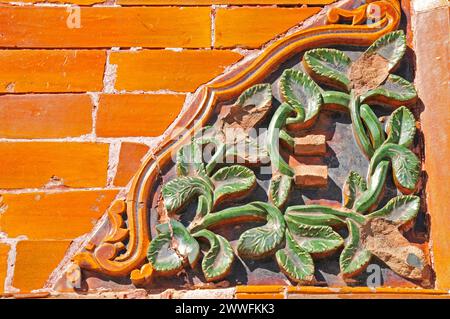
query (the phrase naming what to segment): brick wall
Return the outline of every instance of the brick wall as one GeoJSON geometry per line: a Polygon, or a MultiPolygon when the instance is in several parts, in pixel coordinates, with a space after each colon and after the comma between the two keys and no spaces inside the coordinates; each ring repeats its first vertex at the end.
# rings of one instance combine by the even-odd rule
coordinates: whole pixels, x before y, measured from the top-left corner
{"type": "Polygon", "coordinates": [[[0,0],[0,195],[0,291],[29,291],[42,288],[52,272],[64,256],[71,241],[90,231],[117,195],[124,190],[143,158],[157,138],[178,115],[188,94],[221,73],[225,68],[241,59],[247,53],[318,12],[322,6],[335,0],[53,0],[49,3],[39,0],[0,0]]]}

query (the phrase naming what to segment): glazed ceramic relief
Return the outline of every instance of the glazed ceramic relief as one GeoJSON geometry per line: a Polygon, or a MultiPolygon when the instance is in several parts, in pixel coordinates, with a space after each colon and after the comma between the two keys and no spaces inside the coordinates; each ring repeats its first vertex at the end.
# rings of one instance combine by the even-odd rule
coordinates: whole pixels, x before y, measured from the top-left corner
{"type": "Polygon", "coordinates": [[[265,48],[258,57],[198,90],[190,105],[189,110],[138,171],[126,199],[116,201],[107,214],[109,219],[95,231],[83,249],[72,258],[81,269],[81,278],[88,282],[114,281],[121,285],[130,285],[152,289],[258,285],[367,286],[371,268],[382,268],[384,284],[395,287],[434,287],[433,272],[427,247],[428,229],[421,171],[422,148],[416,109],[417,94],[412,81],[411,62],[408,56],[405,33],[399,25],[401,12],[397,1],[385,0],[332,8],[327,12],[324,25],[296,31],[265,48]]]}

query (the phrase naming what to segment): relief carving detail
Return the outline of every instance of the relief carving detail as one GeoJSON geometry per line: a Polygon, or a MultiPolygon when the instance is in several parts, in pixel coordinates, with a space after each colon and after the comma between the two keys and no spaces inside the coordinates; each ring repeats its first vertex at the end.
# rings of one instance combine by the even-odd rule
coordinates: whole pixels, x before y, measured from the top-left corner
{"type": "MultiPolygon", "coordinates": [[[[420,246],[410,242],[404,236],[404,232],[412,227],[421,205],[421,198],[415,194],[419,182],[421,162],[412,149],[416,132],[416,119],[408,107],[416,102],[417,96],[413,83],[394,73],[406,51],[406,40],[403,31],[394,31],[398,26],[400,13],[398,1],[371,1],[355,9],[331,8],[327,16],[329,25],[298,32],[274,44],[241,73],[208,86],[198,94],[199,106],[194,118],[201,118],[199,122],[187,121],[185,127],[196,134],[176,141],[164,141],[138,173],[126,201],[119,201],[109,210],[110,224],[108,235],[88,249],[75,256],[74,260],[83,268],[114,276],[130,275],[134,285],[148,285],[153,278],[175,276],[184,269],[200,269],[206,282],[217,282],[229,276],[237,257],[248,260],[274,259],[283,274],[293,282],[304,284],[315,284],[316,261],[338,254],[340,274],[344,280],[358,276],[375,256],[401,277],[426,285],[430,279],[431,269],[427,255],[420,246]],[[342,202],[340,206],[326,203],[306,204],[289,202],[294,188],[308,187],[301,178],[309,166],[293,167],[287,159],[289,154],[300,153],[305,144],[297,135],[315,125],[320,114],[325,109],[349,113],[354,140],[368,161],[366,176],[350,170],[342,188],[342,202]],[[284,68],[277,83],[262,83],[273,70],[263,65],[270,62],[278,66],[294,53],[302,53],[301,68],[284,68]],[[269,163],[271,168],[271,176],[265,201],[255,200],[253,194],[258,184],[256,168],[269,163]],[[236,244],[232,244],[219,230],[248,222],[260,223],[239,234],[236,244]],[[170,150],[176,150],[175,176],[159,178],[161,166],[168,163],[170,150]],[[355,58],[340,50],[330,47],[348,44],[368,48],[355,58]],[[160,184],[156,213],[151,222],[148,209],[153,205],[147,197],[160,184]],[[383,190],[391,177],[399,194],[386,199],[383,190]],[[375,5],[382,18],[372,24],[362,25],[370,16],[375,5]],[[391,109],[389,116],[380,119],[375,110],[380,106],[391,109]],[[266,122],[267,133],[262,137],[251,133],[266,122]],[[221,105],[214,123],[209,122],[215,105],[221,105]],[[206,146],[213,151],[206,161],[203,155],[206,146]],[[147,227],[156,220],[153,237],[147,227]],[[192,216],[183,215],[194,207],[192,216]],[[281,103],[276,105],[274,95],[281,103]]],[[[312,139],[317,143],[310,152],[323,155],[326,142],[319,136],[312,139]]],[[[326,170],[316,174],[326,182],[326,170]]],[[[323,187],[323,181],[311,183],[312,187],[323,187]]]]}

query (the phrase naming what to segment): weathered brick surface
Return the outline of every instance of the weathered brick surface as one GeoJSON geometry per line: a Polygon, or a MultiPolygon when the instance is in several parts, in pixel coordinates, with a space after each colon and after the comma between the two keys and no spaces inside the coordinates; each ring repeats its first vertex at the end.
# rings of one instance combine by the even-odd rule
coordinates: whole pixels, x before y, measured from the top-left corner
{"type": "Polygon", "coordinates": [[[216,50],[185,51],[179,52],[164,50],[146,50],[137,52],[113,52],[110,58],[110,62],[118,66],[117,74],[116,89],[121,90],[141,90],[154,91],[167,89],[179,92],[188,92],[193,91],[200,85],[207,82],[224,71],[226,67],[238,61],[242,56],[238,53],[230,51],[216,50]]]}
{"type": "Polygon", "coordinates": [[[0,137],[9,138],[47,138],[70,137],[78,136],[88,134],[92,131],[92,103],[89,95],[65,94],[52,95],[50,94],[32,94],[30,95],[8,95],[0,96],[0,137]]]}
{"type": "Polygon", "coordinates": [[[215,38],[215,46],[228,48],[233,47],[240,47],[257,48],[277,35],[286,31],[297,24],[320,11],[320,8],[282,8],[262,7],[258,8],[250,7],[235,7],[233,8],[221,8],[217,9],[216,17],[215,38]]]}
{"type": "Polygon", "coordinates": [[[43,288],[49,276],[64,256],[66,251],[70,244],[70,241],[60,241],[56,240],[40,241],[27,241],[20,241],[17,245],[17,253],[14,272],[13,283],[13,287],[20,289],[21,292],[28,292],[37,289],[43,288]]]}
{"type": "Polygon", "coordinates": [[[106,54],[104,51],[96,50],[0,50],[0,93],[54,92],[74,92],[97,91],[102,90],[103,86],[103,77],[106,54]]]}
{"type": "Polygon", "coordinates": [[[8,257],[10,249],[10,246],[6,244],[2,243],[0,243],[0,292],[1,294],[4,290],[4,285],[7,274],[8,264],[8,257]]]}
{"type": "Polygon", "coordinates": [[[41,192],[36,192],[21,194],[3,194],[3,202],[6,208],[3,213],[0,222],[0,232],[5,232],[8,236],[12,238],[24,235],[29,239],[35,240],[48,239],[72,239],[89,232],[108,207],[117,194],[117,190],[104,190],[100,191],[76,191],[49,193],[41,192]]]}
{"type": "Polygon", "coordinates": [[[141,163],[141,160],[148,151],[149,147],[145,145],[136,143],[122,143],[121,147],[120,152],[119,162],[116,175],[114,181],[114,185],[119,186],[126,186],[130,180],[133,175],[137,172],[141,163]]]}
{"type": "Polygon", "coordinates": [[[5,142],[0,144],[0,170],[3,172],[0,175],[0,188],[8,189],[17,188],[35,188],[42,187],[51,182],[59,182],[68,187],[105,187],[109,153],[107,144],[95,143],[69,143],[47,142],[23,142],[13,143],[5,142]]]}
{"type": "Polygon", "coordinates": [[[109,7],[83,7],[79,10],[80,20],[79,26],[72,18],[75,11],[71,12],[64,7],[24,7],[13,6],[1,8],[0,13],[0,25],[2,25],[2,37],[0,37],[0,46],[7,47],[33,47],[60,48],[111,47],[115,46],[126,47],[186,47],[190,48],[203,47],[209,47],[211,41],[210,8],[206,7],[195,8],[161,7],[135,7],[131,8],[109,7]]]}
{"type": "Polygon", "coordinates": [[[165,95],[159,94],[155,95],[143,94],[125,94],[121,95],[108,94],[100,96],[99,109],[97,119],[97,135],[104,137],[137,136],[160,136],[178,115],[184,102],[185,95],[165,95]]]}

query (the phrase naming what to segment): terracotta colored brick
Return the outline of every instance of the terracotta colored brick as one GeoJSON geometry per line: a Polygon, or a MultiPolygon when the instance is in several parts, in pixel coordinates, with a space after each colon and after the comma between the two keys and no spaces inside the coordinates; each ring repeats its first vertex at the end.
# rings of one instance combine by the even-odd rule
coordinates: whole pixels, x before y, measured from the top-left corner
{"type": "Polygon", "coordinates": [[[65,7],[55,7],[12,6],[0,8],[0,25],[2,25],[2,37],[0,37],[0,46],[7,47],[44,48],[92,48],[117,46],[124,47],[138,46],[143,47],[209,47],[211,43],[211,26],[210,8],[206,7],[195,8],[161,7],[138,7],[132,8],[110,7],[81,7],[79,11],[80,19],[78,28],[73,17],[76,11],[71,12],[65,7]]]}
{"type": "Polygon", "coordinates": [[[110,59],[110,63],[118,65],[117,75],[116,88],[120,90],[146,90],[150,91],[164,89],[182,92],[187,92],[195,90],[198,86],[209,81],[216,76],[222,73],[226,67],[236,62],[242,57],[240,54],[230,51],[209,50],[201,51],[187,51],[177,52],[166,50],[147,50],[138,52],[112,52],[110,59]]]}
{"type": "Polygon", "coordinates": [[[70,245],[70,241],[57,241],[53,240],[49,241],[30,241],[20,241],[17,245],[17,253],[13,281],[13,286],[21,290],[21,292],[28,292],[37,289],[43,288],[50,275],[55,268],[61,261],[65,254],[67,249],[70,245]]]}
{"type": "Polygon", "coordinates": [[[0,292],[1,294],[4,290],[4,283],[6,278],[8,265],[8,255],[10,250],[10,246],[6,244],[0,243],[0,292]]]}
{"type": "Polygon", "coordinates": [[[3,194],[3,202],[7,207],[0,221],[0,231],[5,232],[10,237],[17,237],[21,235],[25,235],[30,239],[72,239],[80,236],[90,231],[97,221],[105,212],[119,191],[114,190],[106,190],[102,191],[75,191],[51,193],[45,193],[41,192],[18,194],[3,194]]]}
{"type": "Polygon", "coordinates": [[[42,187],[50,182],[58,182],[58,180],[64,185],[70,187],[98,187],[105,186],[109,154],[109,147],[107,144],[91,143],[69,143],[47,142],[21,142],[19,143],[0,143],[0,172],[0,188],[10,189],[15,188],[27,188],[42,187]]]}
{"type": "Polygon", "coordinates": [[[294,138],[295,145],[294,148],[294,153],[297,155],[303,155],[307,156],[312,155],[324,155],[326,152],[326,142],[325,135],[306,135],[308,136],[294,138]]]}
{"type": "Polygon", "coordinates": [[[70,94],[38,94],[34,95],[8,95],[0,96],[0,137],[11,138],[45,138],[68,137],[78,136],[90,133],[92,129],[92,105],[90,97],[86,95],[70,94]]]}
{"type": "Polygon", "coordinates": [[[135,94],[113,95],[106,94],[100,97],[97,119],[97,135],[103,137],[138,136],[160,136],[178,115],[184,102],[185,95],[163,95],[135,94]]]}
{"type": "Polygon", "coordinates": [[[11,93],[38,92],[73,92],[100,91],[103,87],[103,74],[106,56],[105,51],[93,50],[0,50],[0,92],[11,93]]]}
{"type": "Polygon", "coordinates": [[[286,157],[290,167],[294,167],[302,165],[326,165],[323,156],[304,156],[288,155],[286,157]]]}
{"type": "Polygon", "coordinates": [[[284,32],[320,11],[320,8],[280,8],[262,7],[258,8],[250,7],[242,7],[238,8],[228,8],[218,9],[216,14],[215,39],[215,47],[234,47],[238,46],[252,48],[256,48],[267,42],[279,34],[284,32]]]}
{"type": "Polygon", "coordinates": [[[296,185],[302,187],[321,188],[327,186],[328,172],[327,166],[323,165],[299,165],[294,168],[295,174],[294,180],[296,185]]]}
{"type": "MultiPolygon", "coordinates": [[[[200,5],[223,4],[227,5],[248,4],[258,5],[279,4],[279,5],[286,4],[293,4],[324,5],[332,3],[337,0],[118,0],[118,4],[125,5],[142,5],[146,4],[155,5],[200,5]]],[[[81,1],[79,0],[72,0],[75,1],[81,1]]]]}
{"type": "Polygon", "coordinates": [[[114,181],[114,185],[121,186],[126,186],[130,180],[133,175],[135,174],[139,167],[142,159],[149,149],[146,145],[134,143],[128,143],[124,142],[126,143],[122,143],[120,153],[119,162],[116,175],[114,181]]]}

